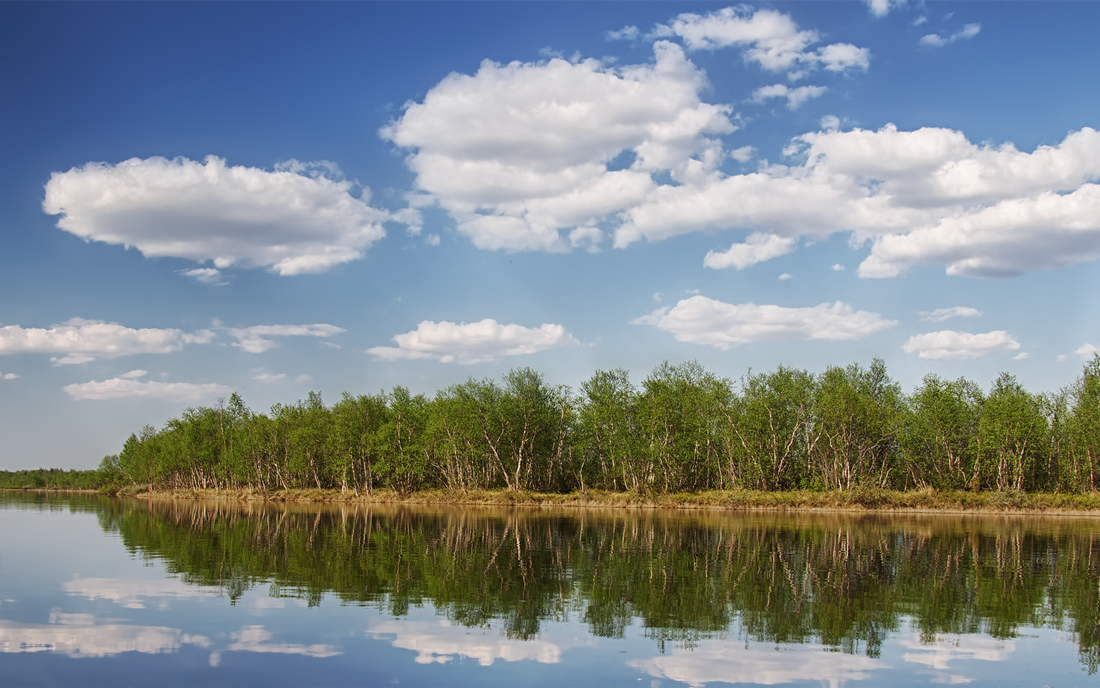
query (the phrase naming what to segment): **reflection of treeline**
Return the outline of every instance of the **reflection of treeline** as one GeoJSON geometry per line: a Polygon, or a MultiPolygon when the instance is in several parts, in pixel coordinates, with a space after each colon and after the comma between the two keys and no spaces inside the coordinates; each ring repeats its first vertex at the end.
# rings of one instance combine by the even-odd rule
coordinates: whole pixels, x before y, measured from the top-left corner
{"type": "Polygon", "coordinates": [[[120,454],[103,460],[101,480],[170,488],[336,488],[363,492],[386,486],[405,492],[421,488],[495,488],[567,491],[591,488],[652,494],[738,488],[780,490],[797,488],[842,489],[863,486],[899,489],[1069,491],[1093,491],[1100,485],[1100,356],[1096,356],[1073,385],[1055,394],[1030,394],[1010,375],[999,376],[987,394],[966,378],[952,381],[930,375],[907,397],[877,359],[869,366],[831,367],[819,375],[786,368],[745,376],[737,383],[714,376],[695,363],[659,366],[636,388],[624,370],[598,371],[577,392],[548,385],[541,374],[527,368],[510,371],[501,382],[473,379],[446,388],[431,398],[397,387],[390,393],[345,397],[329,407],[316,392],[294,405],[275,405],[269,414],[255,413],[235,394],[215,408],[191,408],[158,430],[148,426],[127,441],[120,454]]]}
{"type": "Polygon", "coordinates": [[[816,642],[874,656],[889,633],[916,628],[929,643],[938,634],[987,633],[1000,638],[1014,637],[1023,626],[1060,628],[1074,635],[1087,667],[1094,672],[1100,659],[1100,530],[1093,521],[1066,519],[853,516],[849,515],[683,515],[590,510],[558,511],[330,507],[317,509],[194,502],[113,502],[114,512],[103,511],[104,526],[118,531],[131,551],[158,559],[189,583],[222,587],[234,599],[253,585],[268,585],[271,595],[300,597],[318,605],[328,591],[345,603],[374,606],[399,616],[427,601],[457,624],[482,625],[500,618],[508,636],[532,638],[546,619],[582,619],[595,635],[620,637],[628,625],[639,622],[656,640],[689,643],[701,638],[738,633],[757,642],[816,642]]]}
{"type": "Polygon", "coordinates": [[[0,471],[0,489],[40,489],[63,490],[93,490],[99,488],[102,482],[102,473],[95,470],[69,470],[40,468],[31,470],[0,471]]]}

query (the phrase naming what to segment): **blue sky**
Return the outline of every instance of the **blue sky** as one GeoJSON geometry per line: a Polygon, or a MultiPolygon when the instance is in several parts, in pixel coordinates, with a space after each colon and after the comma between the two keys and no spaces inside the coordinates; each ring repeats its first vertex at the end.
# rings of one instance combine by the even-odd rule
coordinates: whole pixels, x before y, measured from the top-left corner
{"type": "Polygon", "coordinates": [[[984,387],[1006,370],[1034,391],[1054,390],[1072,381],[1100,342],[1095,296],[1100,290],[1100,52],[1094,48],[1098,3],[875,2],[742,4],[706,3],[0,3],[0,151],[0,467],[94,467],[132,432],[238,390],[256,411],[320,390],[328,402],[401,384],[428,395],[450,384],[527,365],[574,389],[596,369],[626,367],[638,383],[660,362],[694,360],[730,379],[783,364],[815,371],[879,357],[908,391],[927,373],[972,379],[984,387]]]}

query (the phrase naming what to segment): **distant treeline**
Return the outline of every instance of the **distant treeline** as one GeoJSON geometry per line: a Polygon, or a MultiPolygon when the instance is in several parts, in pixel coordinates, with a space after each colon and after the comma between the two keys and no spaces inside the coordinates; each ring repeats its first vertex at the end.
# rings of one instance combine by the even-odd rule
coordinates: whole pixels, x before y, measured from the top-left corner
{"type": "Polygon", "coordinates": [[[694,362],[660,365],[636,387],[625,370],[596,371],[577,391],[548,384],[542,374],[529,368],[513,369],[500,381],[471,379],[439,391],[434,397],[411,394],[405,387],[362,397],[349,394],[330,407],[316,391],[294,405],[277,404],[267,414],[252,412],[236,392],[215,407],[190,408],[159,430],[149,426],[129,438],[118,455],[105,457],[97,474],[101,485],[146,485],[156,488],[321,488],[367,491],[386,486],[404,493],[423,488],[532,490],[558,492],[595,489],[653,494],[739,488],[760,490],[881,488],[954,490],[1095,491],[1100,485],[1100,356],[1093,357],[1074,384],[1055,393],[1030,394],[1009,374],[1002,374],[987,393],[969,379],[947,380],[931,374],[909,396],[889,377],[883,362],[829,368],[821,374],[781,367],[770,373],[749,373],[736,382],[715,376],[694,362]]]}
{"type": "Polygon", "coordinates": [[[40,468],[32,470],[0,471],[0,489],[57,489],[61,490],[96,489],[102,485],[104,476],[103,471],[91,470],[69,470],[40,468]]]}

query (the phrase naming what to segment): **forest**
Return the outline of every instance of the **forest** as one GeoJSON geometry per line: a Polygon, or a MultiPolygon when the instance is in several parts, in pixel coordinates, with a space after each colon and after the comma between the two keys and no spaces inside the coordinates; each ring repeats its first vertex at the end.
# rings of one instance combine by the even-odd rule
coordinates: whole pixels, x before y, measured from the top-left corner
{"type": "Polygon", "coordinates": [[[152,489],[236,489],[281,490],[313,487],[362,493],[388,487],[404,495],[425,488],[560,492],[600,490],[654,495],[719,490],[846,490],[861,488],[1082,493],[1096,491],[1100,483],[1100,354],[1086,363],[1075,383],[1054,393],[1031,393],[1005,372],[986,391],[965,378],[949,380],[930,374],[908,396],[889,376],[883,361],[830,367],[820,374],[784,367],[765,373],[748,373],[736,381],[715,376],[697,363],[661,364],[636,386],[625,369],[597,371],[576,390],[547,383],[544,375],[530,368],[513,369],[500,380],[471,378],[426,397],[400,386],[372,395],[345,395],[329,406],[316,391],[294,404],[276,404],[268,413],[254,412],[237,393],[211,407],[190,408],[158,429],[148,425],[126,441],[119,454],[105,457],[95,475],[100,486],[144,485],[152,489]]]}

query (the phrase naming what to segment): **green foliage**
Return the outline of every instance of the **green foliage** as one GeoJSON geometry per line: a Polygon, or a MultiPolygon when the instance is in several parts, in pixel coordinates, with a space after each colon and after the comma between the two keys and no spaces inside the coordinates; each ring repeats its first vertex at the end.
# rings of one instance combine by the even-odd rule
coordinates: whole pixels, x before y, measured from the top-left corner
{"type": "MultiPolygon", "coordinates": [[[[398,386],[390,392],[355,397],[347,393],[330,408],[316,391],[293,405],[276,404],[267,414],[252,412],[237,393],[213,407],[189,408],[158,430],[148,425],[127,439],[117,457],[108,457],[90,480],[95,486],[179,489],[333,489],[356,492],[390,487],[403,495],[421,489],[537,491],[563,493],[593,489],[651,496],[719,490],[967,490],[1092,492],[1100,488],[1100,358],[1096,356],[1073,386],[1051,395],[1033,395],[1004,373],[986,395],[970,380],[947,381],[930,374],[907,398],[877,358],[868,366],[829,367],[820,375],[783,367],[769,373],[745,375],[736,386],[693,363],[661,364],[636,389],[625,370],[596,371],[574,396],[568,388],[549,385],[542,374],[528,367],[510,370],[501,381],[468,379],[428,398],[398,386]]],[[[26,475],[6,479],[14,486],[45,484],[55,477],[26,475]]]]}

